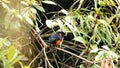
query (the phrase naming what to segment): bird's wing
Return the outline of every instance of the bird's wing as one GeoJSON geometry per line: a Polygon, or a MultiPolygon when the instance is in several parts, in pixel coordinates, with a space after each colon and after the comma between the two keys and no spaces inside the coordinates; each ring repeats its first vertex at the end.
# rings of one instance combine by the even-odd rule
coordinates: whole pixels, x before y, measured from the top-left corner
{"type": "Polygon", "coordinates": [[[51,37],[49,38],[49,42],[54,42],[56,39],[57,38],[51,37]]]}
{"type": "Polygon", "coordinates": [[[58,37],[57,34],[53,34],[53,36],[52,34],[50,38],[49,36],[49,42],[54,42],[57,38],[58,37]]]}

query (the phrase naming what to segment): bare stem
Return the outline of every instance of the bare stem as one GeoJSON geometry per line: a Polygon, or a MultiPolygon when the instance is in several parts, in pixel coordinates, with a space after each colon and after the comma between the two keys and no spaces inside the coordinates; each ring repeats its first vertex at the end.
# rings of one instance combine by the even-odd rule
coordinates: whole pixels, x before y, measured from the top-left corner
{"type": "Polygon", "coordinates": [[[67,53],[72,55],[83,60],[92,64],[95,63],[84,58],[73,53],[63,49],[55,47],[56,49],[67,53]]]}
{"type": "Polygon", "coordinates": [[[49,61],[45,51],[45,48],[43,48],[43,52],[44,52],[45,59],[49,65],[51,67],[49,68],[54,68],[49,61]]]}

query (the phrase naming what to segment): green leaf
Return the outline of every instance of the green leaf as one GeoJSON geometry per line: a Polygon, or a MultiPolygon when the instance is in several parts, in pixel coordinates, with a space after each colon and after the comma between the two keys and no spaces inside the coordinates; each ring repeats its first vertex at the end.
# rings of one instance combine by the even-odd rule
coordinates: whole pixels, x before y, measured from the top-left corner
{"type": "Polygon", "coordinates": [[[55,2],[51,1],[41,1],[44,3],[53,5],[57,5],[55,2]]]}
{"type": "Polygon", "coordinates": [[[107,4],[103,1],[99,1],[99,5],[101,6],[105,6],[107,4]]]}
{"type": "Polygon", "coordinates": [[[24,5],[29,6],[27,2],[23,1],[21,1],[21,4],[24,5]]]}
{"type": "Polygon", "coordinates": [[[104,49],[110,51],[109,47],[106,45],[105,47],[105,45],[101,47],[104,49]]]}
{"type": "Polygon", "coordinates": [[[85,38],[78,36],[80,37],[75,37],[73,40],[80,42],[84,44],[87,44],[88,42],[88,41],[84,39],[85,38]]]}
{"type": "Polygon", "coordinates": [[[5,42],[7,38],[7,37],[3,39],[1,37],[0,40],[0,50],[1,48],[5,42]]]}
{"type": "Polygon", "coordinates": [[[93,49],[89,52],[91,53],[95,53],[98,52],[98,48],[96,44],[92,45],[89,46],[93,49]]]}
{"type": "Polygon", "coordinates": [[[4,68],[9,68],[7,66],[8,62],[6,58],[5,57],[2,59],[3,65],[4,68]]]}
{"type": "Polygon", "coordinates": [[[35,30],[38,32],[40,32],[40,30],[38,26],[35,26],[35,30]]]}
{"type": "Polygon", "coordinates": [[[68,27],[67,28],[64,24],[62,30],[65,32],[71,32],[68,27]]]}
{"type": "Polygon", "coordinates": [[[34,24],[31,18],[27,16],[26,15],[25,19],[27,22],[29,24],[33,26],[34,26],[34,24]]]}
{"type": "Polygon", "coordinates": [[[115,6],[115,2],[113,0],[109,0],[109,2],[111,6],[115,6]]]}
{"type": "Polygon", "coordinates": [[[57,22],[60,28],[63,28],[64,25],[62,20],[60,19],[56,19],[55,21],[57,22]]]}
{"type": "Polygon", "coordinates": [[[2,50],[1,52],[0,50],[0,60],[1,60],[5,57],[6,53],[6,50],[2,50]]]}
{"type": "Polygon", "coordinates": [[[1,3],[3,7],[4,8],[6,9],[9,10],[9,6],[5,3],[3,2],[1,3]]]}
{"type": "Polygon", "coordinates": [[[100,68],[100,66],[96,64],[94,64],[90,67],[93,68],[100,68]]]}
{"type": "Polygon", "coordinates": [[[117,17],[120,18],[120,12],[118,12],[117,17]]]}
{"type": "Polygon", "coordinates": [[[67,15],[68,13],[65,9],[61,9],[63,10],[60,10],[60,12],[67,15]]]}
{"type": "Polygon", "coordinates": [[[92,44],[89,46],[93,49],[98,49],[98,48],[96,44],[92,44]]]}
{"type": "Polygon", "coordinates": [[[88,19],[91,20],[95,20],[95,19],[92,15],[88,15],[88,19]]]}
{"type": "Polygon", "coordinates": [[[8,59],[9,62],[16,58],[18,53],[17,54],[17,50],[13,45],[9,47],[7,51],[7,55],[8,59]]]}
{"type": "Polygon", "coordinates": [[[18,56],[18,53],[16,48],[12,45],[12,46],[9,47],[7,51],[7,57],[8,59],[7,64],[7,68],[9,68],[13,67],[14,64],[20,60],[23,56],[18,56]]]}
{"type": "Polygon", "coordinates": [[[115,52],[111,51],[110,51],[109,55],[110,53],[111,56],[113,60],[118,61],[118,56],[115,52]]]}
{"type": "Polygon", "coordinates": [[[45,12],[44,8],[42,6],[34,5],[36,9],[37,9],[42,12],[45,12]]]}
{"type": "Polygon", "coordinates": [[[99,21],[99,22],[107,26],[109,25],[105,20],[101,19],[97,21],[99,21]]]}
{"type": "Polygon", "coordinates": [[[19,61],[18,63],[20,64],[21,68],[23,68],[23,66],[22,62],[19,61]]]}
{"type": "Polygon", "coordinates": [[[58,25],[58,23],[53,20],[46,20],[46,22],[45,22],[47,26],[47,27],[52,28],[58,25]]]}
{"type": "Polygon", "coordinates": [[[30,66],[24,66],[24,68],[30,68],[30,66]]]}
{"type": "Polygon", "coordinates": [[[7,39],[4,43],[5,46],[9,47],[11,44],[12,43],[8,40],[7,39]]]}
{"type": "Polygon", "coordinates": [[[22,58],[24,56],[18,56],[16,57],[12,60],[13,61],[8,62],[8,68],[10,68],[12,66],[22,58]]]}
{"type": "Polygon", "coordinates": [[[107,51],[103,50],[102,52],[101,50],[95,58],[95,62],[96,61],[102,60],[102,59],[107,57],[108,55],[107,51]]]}
{"type": "Polygon", "coordinates": [[[37,13],[36,9],[34,8],[30,8],[31,12],[35,14],[37,13]]]}
{"type": "Polygon", "coordinates": [[[79,68],[84,68],[84,65],[82,63],[79,68]]]}

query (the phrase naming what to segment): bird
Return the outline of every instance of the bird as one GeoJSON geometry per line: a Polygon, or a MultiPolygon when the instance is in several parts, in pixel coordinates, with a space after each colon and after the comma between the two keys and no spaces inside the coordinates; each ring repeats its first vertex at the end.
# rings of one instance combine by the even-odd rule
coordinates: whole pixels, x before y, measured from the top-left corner
{"type": "Polygon", "coordinates": [[[59,31],[53,34],[48,38],[48,42],[52,44],[54,45],[52,46],[58,47],[56,46],[60,46],[64,38],[65,34],[63,31],[59,31]]]}

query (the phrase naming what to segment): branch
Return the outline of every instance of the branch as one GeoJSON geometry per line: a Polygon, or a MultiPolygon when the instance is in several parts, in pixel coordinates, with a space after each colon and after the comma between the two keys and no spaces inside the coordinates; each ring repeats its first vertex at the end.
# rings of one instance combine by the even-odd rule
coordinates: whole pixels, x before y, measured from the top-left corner
{"type": "Polygon", "coordinates": [[[79,58],[83,60],[92,64],[95,63],[84,58],[73,53],[63,49],[55,47],[56,49],[67,53],[79,58]]]}
{"type": "Polygon", "coordinates": [[[51,68],[54,68],[49,61],[45,51],[45,48],[43,48],[43,50],[46,60],[51,68]]]}
{"type": "Polygon", "coordinates": [[[33,31],[36,35],[45,48],[48,47],[48,46],[41,37],[40,34],[33,29],[32,28],[33,31]]]}
{"type": "Polygon", "coordinates": [[[32,66],[30,65],[41,55],[41,51],[39,54],[38,52],[38,55],[32,60],[28,66],[32,66]]]}

